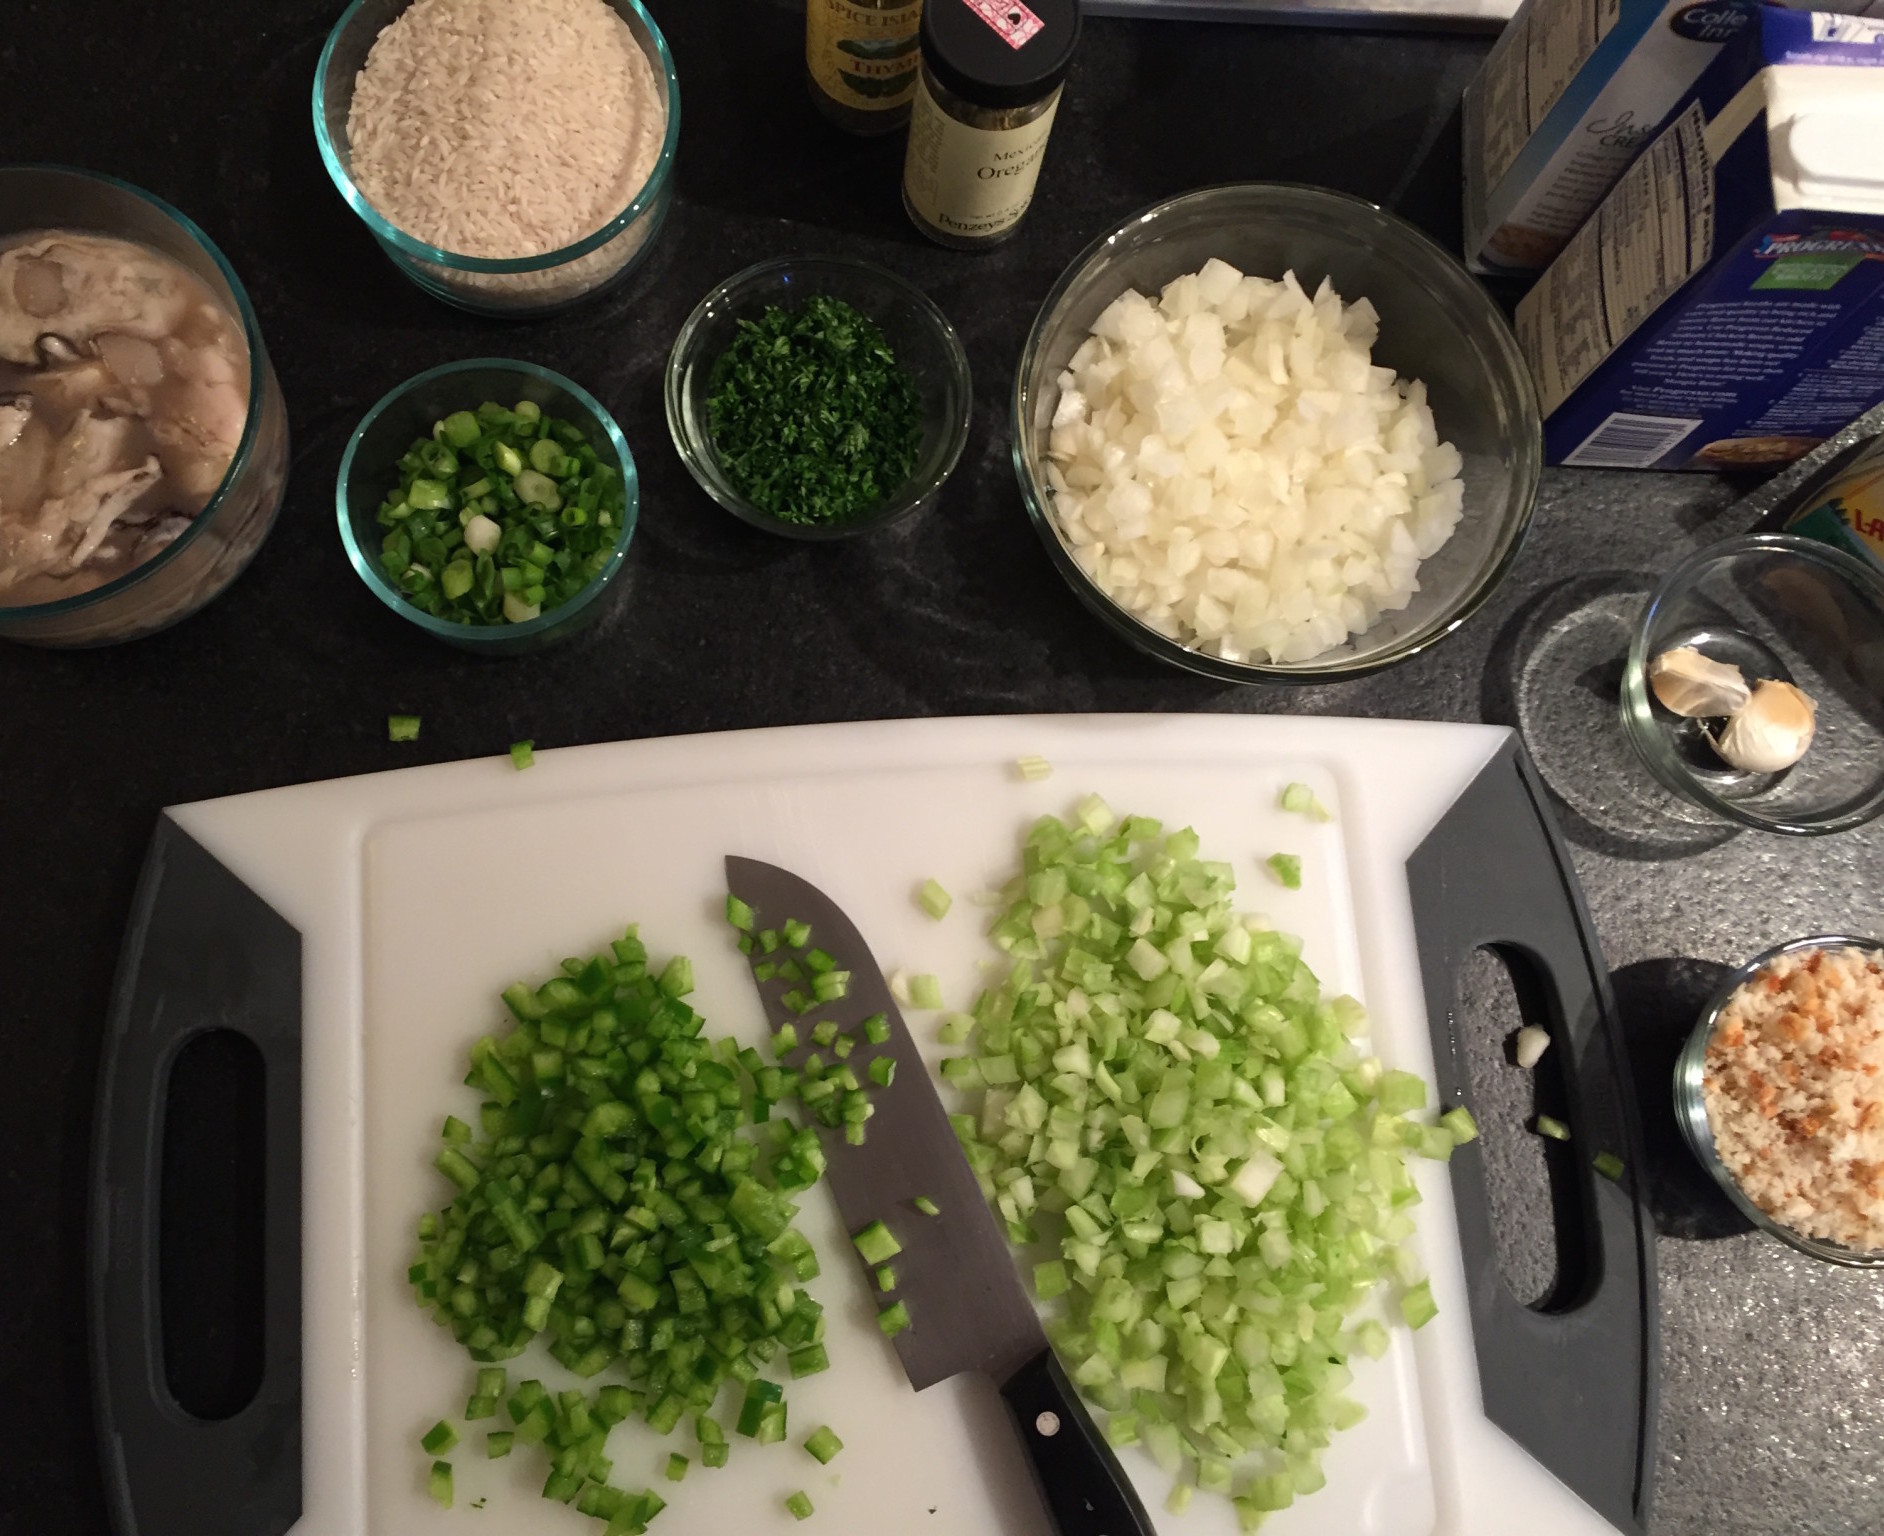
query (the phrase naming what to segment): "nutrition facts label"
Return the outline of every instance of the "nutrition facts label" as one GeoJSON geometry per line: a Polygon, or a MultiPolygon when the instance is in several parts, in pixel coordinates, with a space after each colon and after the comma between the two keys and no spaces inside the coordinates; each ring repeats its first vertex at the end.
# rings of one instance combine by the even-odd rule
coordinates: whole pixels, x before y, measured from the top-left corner
{"type": "Polygon", "coordinates": [[[1711,257],[1714,234],[1713,168],[1704,143],[1705,118],[1696,103],[1644,153],[1516,309],[1517,335],[1539,387],[1541,409],[1548,415],[1659,306],[1711,257]]]}
{"type": "Polygon", "coordinates": [[[1534,0],[1508,25],[1485,63],[1483,77],[1483,185],[1494,187],[1584,63],[1621,16],[1621,0],[1534,0]]]}

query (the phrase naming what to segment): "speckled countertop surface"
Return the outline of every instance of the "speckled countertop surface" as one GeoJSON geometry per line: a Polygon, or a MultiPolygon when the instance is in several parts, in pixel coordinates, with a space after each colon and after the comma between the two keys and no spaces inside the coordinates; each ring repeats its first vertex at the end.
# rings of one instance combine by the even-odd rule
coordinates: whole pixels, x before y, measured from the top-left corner
{"type": "MultiPolygon", "coordinates": [[[[253,567],[223,599],[172,632],[115,651],[68,655],[0,647],[0,979],[0,1526],[0,1536],[100,1536],[106,1530],[85,1381],[83,1209],[91,1101],[112,963],[145,843],[161,805],[303,780],[498,751],[522,734],[542,745],[836,719],[1030,710],[1294,711],[1519,725],[1554,794],[1615,980],[1648,1120],[1659,1239],[1662,1345],[1655,1536],[1876,1536],[1884,1516],[1884,1280],[1819,1265],[1743,1228],[1677,1144],[1665,1088],[1677,1042],[1721,969],[1780,939],[1825,928],[1884,930],[1884,823],[1828,840],[1788,841],[1690,821],[1629,758],[1613,705],[1627,625],[1660,571],[1752,520],[1734,501],[1752,487],[1715,478],[1548,472],[1529,544],[1488,607],[1439,648],[1383,676],[1309,691],[1233,690],[1160,669],[1109,638],[1075,605],[1027,527],[1007,464],[1006,395],[1027,323],[1054,276],[1090,237],[1135,207],[1194,186],[1246,177],[1319,182],[1370,197],[1456,242],[1456,99],[1487,45],[1483,39],[1116,22],[1091,23],[1028,227],[998,253],[969,259],[923,245],[897,204],[898,148],[825,131],[804,101],[794,0],[651,0],[681,69],[685,106],[676,211],[645,271],[597,308],[536,328],[475,322],[428,301],[390,269],[324,178],[311,140],[307,87],[339,0],[219,0],[135,8],[105,0],[11,0],[0,12],[0,154],[110,170],[171,200],[209,229],[247,282],[289,401],[296,447],[288,507],[253,567]],[[644,507],[622,599],[596,631],[537,660],[482,665],[428,642],[377,607],[348,570],[332,525],[332,482],[345,435],[379,394],[423,366],[496,351],[567,371],[614,410],[640,459],[644,507]],[[978,383],[973,441],[939,511],[864,542],[822,550],[787,545],[738,526],[699,495],[670,448],[660,412],[659,373],[679,321],[711,282],[764,255],[852,250],[915,275],[962,330],[978,383]],[[383,721],[394,710],[426,717],[417,749],[388,747],[383,721]]],[[[1505,1271],[1523,1295],[1548,1289],[1549,1239],[1528,1217],[1533,1148],[1491,1147],[1511,1240],[1505,1271]]],[[[1488,990],[1485,1037],[1503,1024],[1488,990]]]]}

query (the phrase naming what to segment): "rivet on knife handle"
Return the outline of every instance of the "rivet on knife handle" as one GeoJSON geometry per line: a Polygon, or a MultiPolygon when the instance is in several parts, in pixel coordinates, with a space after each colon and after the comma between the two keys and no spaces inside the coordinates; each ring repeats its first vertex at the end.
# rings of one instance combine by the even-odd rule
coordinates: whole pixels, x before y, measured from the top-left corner
{"type": "Polygon", "coordinates": [[[1001,1386],[1001,1394],[1015,1418],[1036,1479],[1061,1536],[1154,1536],[1154,1528],[1131,1484],[1077,1396],[1056,1356],[1048,1349],[1025,1364],[1001,1386]]]}

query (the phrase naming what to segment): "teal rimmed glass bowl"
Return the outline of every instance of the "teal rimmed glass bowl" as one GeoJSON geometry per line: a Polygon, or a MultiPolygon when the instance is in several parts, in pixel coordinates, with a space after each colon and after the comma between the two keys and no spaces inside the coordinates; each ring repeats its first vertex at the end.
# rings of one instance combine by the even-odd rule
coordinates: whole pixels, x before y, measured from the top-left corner
{"type": "Polygon", "coordinates": [[[1349,680],[1405,660],[1451,635],[1486,602],[1511,568],[1531,522],[1542,464],[1542,438],[1535,388],[1514,334],[1485,290],[1452,255],[1407,222],[1359,198],[1315,187],[1245,182],[1196,190],[1144,209],[1094,240],[1068,267],[1044,300],[1022,352],[1012,395],[1013,461],[1027,512],[1053,564],[1084,606],[1111,632],[1147,656],[1218,681],[1238,683],[1316,683],[1349,680]],[[1056,515],[1048,473],[1048,450],[1061,375],[1101,314],[1129,287],[1154,297],[1177,276],[1198,271],[1213,256],[1255,276],[1276,279],[1291,270],[1311,294],[1326,277],[1348,304],[1366,298],[1380,316],[1372,362],[1425,384],[1440,438],[1462,454],[1463,517],[1446,544],[1418,566],[1418,591],[1403,609],[1381,614],[1372,627],[1302,661],[1248,662],[1170,637],[1118,603],[1090,576],[1056,515]]]}
{"type": "Polygon", "coordinates": [[[451,645],[490,656],[528,654],[567,638],[601,616],[604,595],[620,575],[638,518],[638,480],[635,461],[614,419],[594,397],[567,378],[527,362],[486,358],[445,364],[408,379],[375,404],[349,439],[340,464],[337,488],[337,511],[340,534],[350,562],[370,591],[395,613],[424,632],[451,645]],[[455,411],[474,408],[487,399],[508,406],[527,399],[544,413],[574,422],[604,462],[612,461],[622,476],[625,494],[622,525],[605,567],[574,597],[526,622],[474,626],[438,618],[413,605],[386,576],[379,561],[383,532],[376,518],[386,494],[398,484],[398,462],[416,438],[431,435],[434,423],[455,411]]]}
{"type": "Polygon", "coordinates": [[[1782,956],[1796,951],[1852,949],[1875,956],[1884,954],[1884,942],[1846,934],[1820,934],[1788,941],[1764,951],[1730,974],[1722,983],[1701,1014],[1677,1061],[1673,1089],[1675,1116],[1690,1150],[1738,1210],[1755,1226],[1792,1247],[1822,1261],[1848,1267],[1884,1269],[1884,1251],[1856,1250],[1826,1239],[1808,1236],[1763,1209],[1748,1195],[1720,1155],[1715,1142],[1704,1090],[1708,1050],[1721,1015],[1736,993],[1782,956]]]}
{"type": "Polygon", "coordinates": [[[675,447],[693,478],[717,504],[748,524],[779,536],[806,541],[834,541],[878,531],[935,504],[966,447],[972,411],[972,380],[965,350],[947,316],[925,293],[900,277],[870,263],[844,258],[807,256],[767,260],[733,275],[707,294],[684,323],[671,349],[664,380],[665,412],[675,447]],[[759,319],[768,307],[795,308],[816,295],[843,301],[877,324],[915,387],[919,404],[921,437],[913,470],[900,488],[876,508],[838,522],[815,524],[786,521],[756,506],[734,482],[723,463],[713,437],[710,405],[715,367],[745,321],[759,319]]]}
{"type": "Polygon", "coordinates": [[[321,53],[313,81],[312,108],[316,140],[322,160],[337,189],[400,271],[424,291],[447,303],[478,313],[514,317],[541,316],[564,310],[598,296],[626,279],[645,256],[667,215],[681,118],[678,78],[664,35],[638,0],[605,0],[619,13],[647,57],[666,113],[665,133],[656,163],[634,200],[599,229],[566,247],[542,255],[516,258],[487,258],[446,251],[396,227],[373,207],[352,178],[347,126],[356,81],[379,34],[410,6],[413,0],[353,0],[332,30],[321,53]]]}
{"type": "Polygon", "coordinates": [[[250,562],[274,524],[285,492],[289,467],[289,427],[283,396],[266,351],[255,312],[236,273],[209,237],[184,214],[147,192],[109,176],[57,165],[0,166],[0,244],[29,231],[58,228],[126,239],[157,250],[201,280],[242,330],[248,356],[248,409],[241,437],[223,480],[205,507],[172,543],[113,580],[53,601],[0,606],[0,638],[54,647],[97,647],[146,636],[196,612],[227,588],[250,562]]]}

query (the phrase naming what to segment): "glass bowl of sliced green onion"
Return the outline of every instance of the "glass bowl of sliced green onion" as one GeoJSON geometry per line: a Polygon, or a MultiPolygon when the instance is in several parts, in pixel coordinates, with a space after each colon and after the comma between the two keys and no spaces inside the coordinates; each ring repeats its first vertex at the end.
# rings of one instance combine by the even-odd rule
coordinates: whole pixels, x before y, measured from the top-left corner
{"type": "Polygon", "coordinates": [[[398,386],[371,408],[347,443],[338,474],[337,511],[341,538],[353,567],[371,592],[396,614],[446,643],[491,655],[527,654],[569,636],[603,612],[602,598],[621,572],[639,513],[636,462],[614,419],[596,399],[571,380],[526,362],[487,358],[451,363],[426,371],[398,386]]]}
{"type": "Polygon", "coordinates": [[[785,537],[814,541],[840,539],[880,529],[935,503],[965,448],[973,400],[966,352],[945,314],[914,285],[872,264],[841,258],[803,257],[763,262],[724,281],[702,300],[677,334],[665,375],[665,407],[673,442],[694,479],[718,505],[754,526],[785,537]]]}

